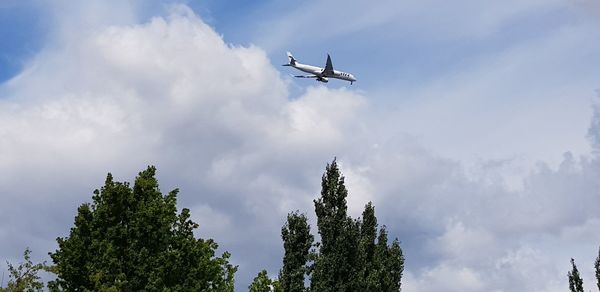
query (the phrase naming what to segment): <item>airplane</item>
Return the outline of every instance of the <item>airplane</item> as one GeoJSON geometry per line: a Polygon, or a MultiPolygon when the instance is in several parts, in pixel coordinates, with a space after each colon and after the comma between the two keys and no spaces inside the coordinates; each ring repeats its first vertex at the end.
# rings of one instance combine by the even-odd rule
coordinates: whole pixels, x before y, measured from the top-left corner
{"type": "Polygon", "coordinates": [[[304,72],[308,73],[313,75],[299,75],[293,76],[299,78],[315,78],[315,80],[325,83],[329,82],[328,78],[334,78],[349,81],[351,85],[357,80],[352,74],[340,71],[334,70],[332,64],[331,58],[328,53],[325,68],[322,68],[314,66],[299,63],[292,55],[290,52],[287,52],[289,63],[281,66],[290,66],[304,72]]]}

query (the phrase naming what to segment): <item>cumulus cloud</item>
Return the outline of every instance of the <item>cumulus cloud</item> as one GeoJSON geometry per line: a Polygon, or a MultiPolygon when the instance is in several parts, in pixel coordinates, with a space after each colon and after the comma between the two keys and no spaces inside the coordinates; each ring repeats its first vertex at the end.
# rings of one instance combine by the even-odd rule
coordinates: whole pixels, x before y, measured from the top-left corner
{"type": "Polygon", "coordinates": [[[540,163],[534,171],[524,177],[523,189],[509,189],[501,180],[483,181],[466,174],[464,167],[459,163],[439,157],[423,149],[406,147],[409,143],[390,142],[381,144],[360,160],[365,164],[348,165],[351,169],[348,180],[359,178],[370,190],[366,196],[374,201],[381,222],[390,222],[391,234],[400,234],[407,257],[408,274],[405,280],[407,290],[426,291],[481,291],[556,291],[564,289],[564,276],[570,256],[580,259],[585,278],[593,279],[591,262],[596,254],[598,240],[592,231],[598,220],[595,207],[600,203],[600,194],[596,178],[600,176],[598,159],[594,156],[577,158],[566,152],[561,163],[556,169],[540,163]],[[450,284],[443,281],[448,277],[456,277],[463,280],[450,284]]]}
{"type": "Polygon", "coordinates": [[[445,265],[441,265],[429,270],[422,271],[419,280],[414,279],[412,274],[407,275],[407,283],[404,288],[405,290],[414,291],[484,291],[485,286],[481,275],[471,269],[463,267],[456,267],[445,265]]]}
{"type": "MultiPolygon", "coordinates": [[[[277,251],[259,256],[241,267],[240,274],[250,278],[263,265],[270,265],[279,260],[279,228],[286,213],[293,209],[308,209],[314,194],[307,186],[318,180],[323,164],[334,156],[337,148],[348,140],[349,130],[356,124],[353,120],[364,103],[362,95],[344,89],[330,90],[322,86],[310,87],[303,95],[288,100],[287,82],[269,62],[264,52],[255,46],[242,47],[228,44],[186,6],[172,6],[166,15],[133,25],[94,25],[93,33],[74,39],[67,38],[41,52],[22,73],[2,86],[3,97],[0,101],[0,152],[4,154],[0,162],[0,190],[7,201],[2,208],[7,217],[0,227],[3,233],[10,233],[18,229],[29,230],[41,221],[51,225],[44,234],[27,233],[23,235],[47,237],[47,242],[33,248],[50,250],[48,241],[66,232],[77,204],[89,200],[92,189],[99,186],[106,171],[112,171],[118,179],[129,180],[147,164],[156,164],[167,186],[182,187],[181,204],[192,209],[201,224],[200,235],[216,237],[223,247],[244,258],[244,247],[258,248],[265,245],[277,251]],[[41,208],[45,205],[56,207],[44,211],[44,215],[18,219],[25,208],[41,208]],[[244,242],[250,238],[258,239],[248,244],[244,242]]],[[[29,244],[30,237],[2,243],[2,249],[12,253],[29,244]]]]}
{"type": "MultiPolygon", "coordinates": [[[[142,20],[135,14],[136,6],[130,3],[114,22],[90,22],[82,35],[73,21],[60,26],[62,36],[73,30],[76,37],[61,37],[34,57],[22,73],[0,87],[0,192],[5,202],[0,207],[0,236],[12,239],[0,242],[1,256],[9,259],[18,255],[26,245],[41,252],[55,248],[54,238],[68,233],[77,205],[90,199],[92,189],[100,186],[107,170],[120,180],[129,180],[148,164],[156,164],[163,191],[180,186],[179,204],[191,209],[193,218],[200,223],[199,236],[212,237],[233,254],[233,261],[241,266],[237,276],[237,289],[243,291],[256,273],[266,267],[274,275],[280,265],[282,249],[278,233],[287,212],[298,209],[311,214],[324,164],[337,155],[350,190],[349,210],[356,218],[367,201],[374,201],[380,224],[388,225],[391,237],[400,237],[408,260],[404,286],[407,291],[552,291],[563,290],[570,257],[582,258],[582,264],[589,264],[600,238],[593,238],[600,221],[594,206],[600,205],[597,179],[600,169],[596,156],[578,157],[567,152],[556,167],[540,163],[531,173],[527,173],[521,188],[509,188],[504,180],[505,173],[513,171],[503,159],[484,160],[473,170],[424,146],[420,138],[397,129],[398,120],[378,116],[371,110],[367,93],[343,88],[335,89],[311,85],[297,96],[290,96],[289,80],[280,76],[261,47],[230,44],[186,6],[171,6],[165,14],[142,20]]],[[[588,133],[597,149],[598,117],[597,112],[588,133]]],[[[592,279],[591,270],[580,267],[586,279],[592,279]]],[[[526,5],[517,11],[533,9],[526,5]]],[[[511,9],[506,15],[519,14],[511,9]]],[[[493,22],[501,23],[504,15],[493,22]]]]}

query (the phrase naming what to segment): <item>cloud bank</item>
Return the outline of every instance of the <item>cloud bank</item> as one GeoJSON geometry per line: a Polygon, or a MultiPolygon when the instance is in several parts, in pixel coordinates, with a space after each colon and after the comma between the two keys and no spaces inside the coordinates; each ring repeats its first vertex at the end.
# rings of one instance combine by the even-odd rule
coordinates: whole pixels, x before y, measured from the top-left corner
{"type": "MultiPolygon", "coordinates": [[[[60,27],[57,41],[40,52],[22,73],[0,87],[0,192],[4,201],[0,208],[0,235],[11,239],[0,242],[1,256],[10,260],[18,256],[26,245],[39,254],[55,249],[54,237],[66,235],[78,205],[90,200],[92,190],[100,185],[109,170],[120,180],[130,180],[148,164],[157,165],[163,192],[180,186],[179,206],[188,207],[200,225],[198,236],[215,238],[241,268],[236,276],[237,290],[243,292],[256,273],[265,267],[274,276],[280,267],[282,250],[279,231],[287,212],[298,209],[313,214],[312,200],[318,195],[323,165],[337,155],[350,190],[349,211],[356,217],[369,199],[374,202],[380,223],[388,225],[392,236],[401,238],[407,259],[407,270],[403,283],[405,291],[564,291],[569,257],[576,257],[588,285],[592,284],[591,264],[600,240],[597,232],[600,220],[594,207],[600,205],[600,195],[597,181],[600,165],[595,155],[576,157],[567,152],[556,169],[541,163],[525,177],[522,189],[509,189],[505,177],[511,161],[485,160],[474,170],[467,169],[458,161],[444,157],[423,146],[418,138],[395,130],[372,110],[369,93],[343,88],[333,89],[323,86],[310,86],[298,96],[290,96],[290,80],[282,76],[269,61],[263,48],[229,44],[188,7],[176,4],[161,16],[140,21],[133,12],[122,13],[114,23],[94,22],[80,30],[70,20],[60,27]]],[[[599,125],[597,108],[589,132],[594,149],[598,149],[599,125]]]]}
{"type": "Polygon", "coordinates": [[[269,62],[261,48],[229,45],[186,6],[172,6],[165,17],[156,17],[137,25],[95,26],[94,33],[61,44],[40,53],[22,74],[3,85],[0,103],[0,152],[4,154],[0,163],[1,191],[7,203],[2,206],[4,220],[0,229],[5,234],[15,233],[19,230],[46,229],[42,234],[24,232],[21,240],[3,241],[1,249],[16,254],[36,236],[43,237],[44,243],[31,248],[47,250],[54,237],[67,233],[76,205],[89,200],[91,192],[109,170],[122,180],[131,180],[136,172],[151,164],[157,165],[162,181],[167,181],[167,187],[181,187],[180,205],[190,207],[201,225],[200,235],[215,237],[227,249],[239,254],[240,274],[251,279],[260,266],[274,264],[280,253],[279,230],[287,212],[296,208],[309,209],[323,165],[335,155],[336,149],[351,139],[350,134],[357,123],[353,120],[365,102],[361,95],[344,89],[330,90],[322,86],[311,87],[301,96],[289,100],[286,82],[269,62]],[[19,214],[30,208],[44,214],[23,218],[19,214]],[[260,254],[253,251],[266,247],[260,254]]]}

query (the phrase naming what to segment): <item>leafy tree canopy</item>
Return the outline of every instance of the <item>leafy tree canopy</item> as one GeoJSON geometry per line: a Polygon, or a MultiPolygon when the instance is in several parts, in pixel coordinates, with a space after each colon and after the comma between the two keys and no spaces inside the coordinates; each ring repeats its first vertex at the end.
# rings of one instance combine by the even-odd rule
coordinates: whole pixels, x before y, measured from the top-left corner
{"type": "Polygon", "coordinates": [[[584,292],[583,283],[583,282],[582,278],[581,278],[576,265],[573,258],[572,260],[571,258],[572,269],[573,270],[568,272],[569,284],[569,288],[571,292],[584,292]]]}
{"type": "Polygon", "coordinates": [[[48,284],[52,290],[62,289],[73,291],[233,291],[234,282],[233,278],[237,268],[229,263],[230,254],[226,252],[220,256],[215,255],[218,244],[211,239],[195,239],[193,232],[199,225],[190,219],[190,211],[185,208],[178,215],[176,205],[177,188],[163,196],[155,177],[156,168],[151,166],[139,173],[133,186],[126,182],[116,182],[109,173],[101,190],[95,190],[91,203],[82,204],[78,209],[74,224],[67,237],[57,239],[59,247],[54,253],[50,253],[58,278],[48,284]]]}
{"type": "Polygon", "coordinates": [[[309,258],[309,254],[314,238],[310,233],[310,228],[305,215],[296,212],[288,214],[287,221],[281,230],[281,234],[284,244],[284,250],[283,267],[279,275],[279,280],[284,291],[289,292],[301,292],[305,290],[304,282],[305,276],[308,272],[308,268],[306,264],[309,258]]]}
{"type": "Polygon", "coordinates": [[[266,270],[262,270],[254,279],[249,288],[249,292],[281,292],[288,290],[283,290],[280,286],[278,281],[271,280],[268,276],[266,270]]]}
{"type": "Polygon", "coordinates": [[[47,270],[45,263],[34,264],[31,260],[31,251],[27,247],[23,255],[25,261],[16,267],[12,264],[7,262],[9,274],[9,280],[6,288],[0,288],[0,292],[20,292],[25,291],[29,292],[38,291],[43,291],[44,285],[41,281],[38,272],[43,270],[47,270]]]}
{"type": "Polygon", "coordinates": [[[595,261],[595,274],[597,282],[598,289],[600,290],[600,250],[599,248],[599,252],[598,256],[595,261]]]}
{"type": "MultiPolygon", "coordinates": [[[[321,195],[318,199],[314,200],[318,231],[320,235],[320,242],[314,245],[315,249],[308,257],[295,257],[295,267],[303,267],[308,260],[312,260],[312,264],[308,270],[310,277],[310,291],[400,291],[401,279],[404,267],[404,258],[397,238],[389,245],[385,226],[378,230],[377,220],[374,206],[369,202],[365,207],[362,218],[354,219],[347,215],[347,201],[348,191],[345,186],[345,180],[339,170],[335,158],[332,163],[327,165],[321,181],[321,195]]],[[[288,216],[288,221],[282,230],[285,251],[284,262],[284,271],[289,260],[288,254],[302,254],[307,249],[305,244],[289,245],[289,235],[294,217],[288,216]]],[[[284,273],[279,277],[285,288],[288,282],[297,283],[286,291],[302,291],[303,286],[298,284],[303,277],[300,269],[296,269],[294,273],[284,273]],[[295,281],[288,280],[290,274],[296,275],[295,281]]],[[[308,224],[302,224],[303,228],[303,234],[309,231],[308,224]]]]}

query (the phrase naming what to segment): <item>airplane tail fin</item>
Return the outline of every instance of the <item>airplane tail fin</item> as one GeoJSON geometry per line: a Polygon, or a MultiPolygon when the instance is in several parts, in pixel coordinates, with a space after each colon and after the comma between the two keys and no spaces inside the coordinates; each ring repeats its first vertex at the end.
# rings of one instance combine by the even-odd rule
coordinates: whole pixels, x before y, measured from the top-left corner
{"type": "Polygon", "coordinates": [[[296,60],[290,52],[288,50],[287,54],[288,58],[288,64],[286,64],[292,66],[296,65],[296,60]]]}

